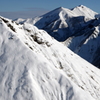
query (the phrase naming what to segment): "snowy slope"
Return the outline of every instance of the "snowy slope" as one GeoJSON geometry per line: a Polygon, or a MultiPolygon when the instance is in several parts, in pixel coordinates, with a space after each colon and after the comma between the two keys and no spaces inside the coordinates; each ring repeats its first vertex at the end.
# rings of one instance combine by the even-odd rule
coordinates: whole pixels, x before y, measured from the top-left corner
{"type": "MultiPolygon", "coordinates": [[[[99,14],[86,7],[82,5],[81,5],[79,6],[78,6],[72,9],[68,9],[66,8],[60,7],[46,14],[39,17],[37,17],[34,19],[30,18],[32,19],[28,19],[23,22],[23,23],[27,22],[25,23],[29,23],[33,24],[39,28],[42,29],[46,30],[49,34],[55,38],[60,41],[62,41],[66,40],[69,36],[70,35],[71,35],[75,32],[73,31],[77,31],[79,29],[76,27],[80,27],[81,28],[85,23],[86,22],[90,20],[96,18],[94,17],[98,15],[99,14]]],[[[18,20],[15,21],[18,22],[18,20]]]]}
{"type": "Polygon", "coordinates": [[[35,26],[29,24],[17,25],[16,23],[2,17],[0,19],[0,73],[0,100],[53,100],[88,100],[86,99],[93,100],[99,100],[100,98],[100,70],[96,68],[72,52],[65,46],[50,37],[46,32],[42,30],[38,30],[35,26]]]}
{"type": "MultiPolygon", "coordinates": [[[[63,41],[67,39],[70,36],[74,34],[80,29],[84,28],[83,27],[87,25],[88,21],[93,20],[91,19],[95,19],[95,15],[96,16],[99,14],[95,12],[85,6],[81,5],[82,6],[78,6],[72,9],[69,9],[61,7],[54,10],[42,16],[38,17],[33,20],[33,24],[38,27],[38,28],[43,29],[46,31],[52,36],[59,41],[63,41]]],[[[29,22],[30,24],[30,21],[29,20],[25,21],[28,23],[29,22]]],[[[32,21],[31,19],[31,23],[32,25],[32,21]]]]}
{"type": "Polygon", "coordinates": [[[100,59],[100,50],[99,52],[100,44],[100,26],[96,26],[96,27],[94,26],[93,28],[89,28],[87,27],[84,31],[84,33],[81,31],[79,32],[82,33],[84,34],[82,34],[80,35],[75,37],[71,37],[69,38],[64,42],[67,46],[68,47],[73,51],[79,55],[83,58],[90,62],[91,63],[99,68],[100,68],[100,61],[99,63],[100,59]]]}
{"type": "MultiPolygon", "coordinates": [[[[94,65],[100,68],[100,61],[99,63],[100,57],[100,44],[99,40],[100,36],[100,18],[96,18],[99,17],[99,14],[86,7],[86,6],[81,5],[72,9],[68,9],[61,7],[58,8],[46,14],[41,16],[34,19],[28,19],[21,23],[28,23],[33,24],[38,27],[38,28],[43,29],[46,31],[53,37],[59,41],[62,42],[64,41],[64,44],[68,47],[73,51],[94,65]]],[[[17,20],[16,22],[18,22],[17,20]]]]}

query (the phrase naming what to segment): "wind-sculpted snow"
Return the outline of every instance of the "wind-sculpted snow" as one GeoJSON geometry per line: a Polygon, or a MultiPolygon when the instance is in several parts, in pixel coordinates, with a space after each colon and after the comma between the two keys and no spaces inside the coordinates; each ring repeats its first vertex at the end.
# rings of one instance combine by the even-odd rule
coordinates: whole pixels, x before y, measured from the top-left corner
{"type": "Polygon", "coordinates": [[[0,100],[53,100],[88,100],[86,99],[93,100],[99,100],[100,98],[100,70],[96,68],[75,54],[63,45],[52,38],[43,30],[39,30],[34,26],[30,24],[17,25],[16,23],[2,17],[0,19],[0,73],[0,100]],[[13,28],[14,30],[11,29],[13,28]]]}

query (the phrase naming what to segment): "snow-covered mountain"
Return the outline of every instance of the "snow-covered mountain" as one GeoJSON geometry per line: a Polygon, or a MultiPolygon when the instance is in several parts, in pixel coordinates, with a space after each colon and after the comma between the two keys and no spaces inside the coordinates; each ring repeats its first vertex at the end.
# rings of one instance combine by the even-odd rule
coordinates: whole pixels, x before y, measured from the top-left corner
{"type": "Polygon", "coordinates": [[[100,45],[100,40],[99,42],[100,36],[100,21],[99,14],[86,7],[86,6],[81,5],[72,9],[68,9],[61,7],[54,10],[46,14],[39,17],[37,17],[34,19],[30,19],[24,20],[24,23],[29,23],[33,24],[38,27],[38,28],[43,29],[46,31],[53,37],[59,41],[62,42],[73,51],[91,63],[100,68],[100,51],[99,53],[100,45]]]}
{"type": "Polygon", "coordinates": [[[100,100],[100,70],[96,68],[92,65],[71,51],[65,46],[49,36],[48,33],[43,30],[39,30],[34,26],[30,24],[25,23],[21,25],[20,24],[16,24],[16,22],[10,20],[2,17],[0,17],[0,100],[53,100],[88,100],[86,99],[93,100],[100,100]]]}
{"type": "MultiPolygon", "coordinates": [[[[37,17],[34,19],[30,18],[32,19],[28,19],[24,21],[24,22],[33,24],[39,28],[39,29],[43,29],[47,31],[48,33],[59,41],[63,41],[66,40],[66,39],[77,31],[78,31],[80,26],[80,30],[82,27],[83,29],[84,24],[87,24],[89,20],[90,21],[92,19],[97,18],[95,17],[99,14],[86,7],[82,5],[79,6],[78,6],[72,9],[68,9],[66,8],[60,7],[46,14],[39,17],[37,17]]],[[[18,23],[18,20],[17,21],[18,23]]]]}
{"type": "MultiPolygon", "coordinates": [[[[98,26],[93,25],[93,26],[92,28],[88,26],[83,30],[82,29],[79,33],[78,31],[78,36],[74,35],[75,36],[70,37],[64,42],[67,46],[68,47],[73,51],[79,55],[83,58],[90,62],[91,63],[99,68],[100,68],[100,61],[99,63],[100,59],[100,27],[98,23],[98,26]]],[[[97,20],[100,24],[100,18],[99,21],[97,20]]]]}

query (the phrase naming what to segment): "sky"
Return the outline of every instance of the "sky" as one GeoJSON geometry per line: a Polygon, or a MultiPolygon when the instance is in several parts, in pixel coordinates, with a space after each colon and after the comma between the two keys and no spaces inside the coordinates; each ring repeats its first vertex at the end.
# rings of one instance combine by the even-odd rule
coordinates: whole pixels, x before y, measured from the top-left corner
{"type": "Polygon", "coordinates": [[[0,0],[0,15],[4,17],[6,17],[11,19],[22,18],[34,18],[34,17],[42,15],[50,11],[56,9],[54,8],[63,7],[68,8],[70,8],[68,9],[73,8],[79,5],[83,5],[86,6],[91,9],[99,13],[100,13],[100,0],[0,0]]]}

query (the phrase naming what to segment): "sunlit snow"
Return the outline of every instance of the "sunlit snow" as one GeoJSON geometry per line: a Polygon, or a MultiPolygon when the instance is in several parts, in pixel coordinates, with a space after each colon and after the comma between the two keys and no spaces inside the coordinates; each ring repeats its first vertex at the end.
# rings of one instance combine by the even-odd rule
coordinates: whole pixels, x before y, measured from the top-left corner
{"type": "Polygon", "coordinates": [[[14,22],[8,19],[1,17],[0,18],[0,100],[53,100],[88,100],[86,99],[93,100],[99,100],[100,98],[100,70],[96,68],[92,65],[86,61],[81,58],[77,55],[71,51],[65,46],[49,36],[44,30],[40,30],[34,26],[26,23],[21,25],[20,24],[18,25],[14,22]]]}

